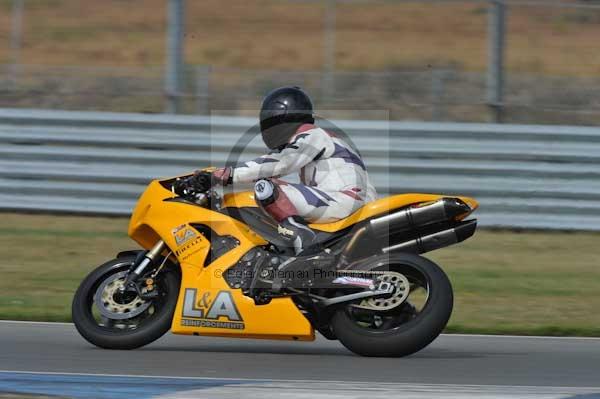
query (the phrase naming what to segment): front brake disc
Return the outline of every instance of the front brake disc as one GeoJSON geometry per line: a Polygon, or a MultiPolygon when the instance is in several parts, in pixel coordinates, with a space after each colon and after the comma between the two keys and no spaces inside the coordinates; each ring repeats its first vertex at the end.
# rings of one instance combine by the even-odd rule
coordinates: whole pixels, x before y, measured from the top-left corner
{"type": "Polygon", "coordinates": [[[142,300],[138,295],[133,296],[129,299],[125,298],[119,293],[119,289],[123,287],[127,275],[127,271],[122,271],[111,276],[104,280],[97,290],[94,296],[94,302],[102,316],[114,320],[122,320],[134,318],[150,308],[151,302],[142,300]]]}

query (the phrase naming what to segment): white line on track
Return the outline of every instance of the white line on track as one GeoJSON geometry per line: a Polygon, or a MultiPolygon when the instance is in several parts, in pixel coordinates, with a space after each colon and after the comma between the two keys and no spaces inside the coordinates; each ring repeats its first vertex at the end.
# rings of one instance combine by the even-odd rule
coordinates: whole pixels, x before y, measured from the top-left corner
{"type": "MultiPolygon", "coordinates": [[[[355,382],[339,380],[329,380],[275,379],[247,378],[213,377],[190,377],[158,375],[109,374],[99,373],[79,373],[67,372],[0,370],[0,373],[9,373],[35,375],[74,376],[116,378],[114,377],[133,378],[154,378],[178,380],[198,380],[209,381],[213,380],[234,381],[240,381],[252,383],[260,382],[279,383],[291,383],[304,384],[308,383],[331,384],[355,384],[359,385],[372,383],[355,382]]],[[[407,383],[375,382],[374,385],[386,387],[386,386],[403,387],[419,387],[439,389],[454,389],[458,388],[465,389],[498,389],[509,388],[529,390],[587,390],[600,391],[600,387],[582,387],[560,386],[540,386],[518,385],[488,385],[466,384],[421,384],[407,383]]]]}
{"type": "Polygon", "coordinates": [[[449,388],[444,386],[439,387],[433,386],[409,385],[387,387],[376,384],[365,385],[351,384],[322,384],[318,382],[301,386],[297,384],[279,384],[275,383],[230,385],[176,392],[159,396],[160,399],[195,399],[199,398],[226,399],[261,399],[267,397],[284,397],[288,399],[365,399],[387,399],[400,396],[404,399],[429,399],[433,398],[442,399],[566,399],[580,397],[586,397],[591,399],[599,397],[596,391],[537,388],[529,390],[519,388],[503,387],[499,388],[458,386],[449,388]]]}
{"type": "MultiPolygon", "coordinates": [[[[589,337],[567,336],[544,336],[522,335],[510,335],[488,334],[467,334],[459,333],[455,334],[441,334],[441,336],[450,337],[464,337],[487,338],[513,338],[536,339],[570,340],[600,340],[600,337],[589,337]]],[[[15,324],[46,325],[69,326],[73,326],[73,323],[61,322],[52,322],[30,321],[8,320],[0,320],[0,324],[15,324]]]]}
{"type": "Polygon", "coordinates": [[[440,399],[565,399],[579,397],[599,398],[600,388],[519,386],[436,384],[386,383],[343,381],[248,379],[242,378],[173,377],[169,376],[125,375],[76,373],[0,371],[0,385],[5,372],[9,381],[22,380],[35,386],[35,381],[41,380],[45,388],[55,385],[66,398],[76,391],[81,396],[82,384],[91,385],[113,394],[102,398],[121,397],[124,389],[128,396],[132,390],[144,386],[146,390],[138,391],[139,396],[145,398],[155,397],[163,399],[194,399],[201,398],[224,399],[262,399],[266,397],[280,397],[290,399],[378,399],[387,399],[400,396],[405,399],[429,399],[433,397],[440,399]],[[153,383],[159,383],[163,388],[160,394],[152,389],[153,383]],[[122,378],[116,384],[115,378],[122,378]]]}

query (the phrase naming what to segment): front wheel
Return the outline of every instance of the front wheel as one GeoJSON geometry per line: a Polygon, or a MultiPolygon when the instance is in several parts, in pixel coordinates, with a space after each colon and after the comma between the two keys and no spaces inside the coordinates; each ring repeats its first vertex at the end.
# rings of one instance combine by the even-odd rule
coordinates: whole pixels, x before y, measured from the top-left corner
{"type": "Polygon", "coordinates": [[[177,302],[180,283],[180,271],[173,267],[166,267],[154,278],[153,289],[159,294],[151,300],[144,300],[136,294],[128,293],[120,293],[119,288],[123,286],[128,271],[135,260],[135,256],[127,256],[110,261],[100,266],[85,278],[75,294],[72,306],[72,319],[78,331],[88,342],[105,349],[133,349],[149,344],[164,335],[170,328],[173,315],[177,302]]]}
{"type": "Polygon", "coordinates": [[[380,255],[367,261],[358,268],[362,270],[388,270],[400,273],[409,281],[410,292],[404,303],[390,310],[382,311],[360,309],[351,304],[337,310],[330,322],[336,335],[343,345],[355,353],[365,356],[394,357],[404,356],[417,352],[431,343],[444,329],[450,317],[453,306],[453,294],[451,284],[442,269],[433,262],[421,256],[410,254],[380,255]]]}

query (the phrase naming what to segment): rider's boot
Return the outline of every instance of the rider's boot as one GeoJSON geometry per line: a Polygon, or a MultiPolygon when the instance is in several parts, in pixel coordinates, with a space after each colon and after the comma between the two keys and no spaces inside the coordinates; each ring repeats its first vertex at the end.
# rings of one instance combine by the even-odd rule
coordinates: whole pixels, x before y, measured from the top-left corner
{"type": "Polygon", "coordinates": [[[280,234],[294,247],[295,256],[289,258],[279,266],[276,273],[274,273],[273,282],[271,288],[273,293],[278,293],[283,291],[287,288],[310,288],[318,286],[323,281],[328,281],[328,276],[335,271],[335,256],[324,250],[318,242],[316,233],[304,223],[302,218],[296,217],[289,217],[279,223],[278,229],[280,234]]]}
{"type": "Polygon", "coordinates": [[[294,248],[294,252],[297,257],[309,255],[316,251],[316,241],[317,237],[314,231],[310,229],[302,218],[298,216],[290,216],[279,222],[278,227],[278,233],[285,241],[289,243],[289,246],[294,248]]]}

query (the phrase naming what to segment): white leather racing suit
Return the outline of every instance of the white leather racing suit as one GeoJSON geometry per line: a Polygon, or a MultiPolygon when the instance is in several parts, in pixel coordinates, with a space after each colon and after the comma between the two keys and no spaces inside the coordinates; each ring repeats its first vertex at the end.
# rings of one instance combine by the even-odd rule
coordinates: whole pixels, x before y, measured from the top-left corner
{"type": "MultiPolygon", "coordinates": [[[[237,165],[233,170],[232,183],[247,183],[270,178],[275,190],[279,192],[274,204],[265,208],[277,221],[282,220],[289,216],[297,215],[312,223],[327,223],[347,217],[365,204],[376,199],[376,192],[369,180],[365,165],[360,157],[351,147],[338,137],[312,124],[303,124],[280,152],[273,152],[250,161],[237,165]],[[278,178],[298,171],[301,184],[286,182],[278,178]]],[[[259,182],[254,188],[258,200],[265,195],[264,185],[259,182]]]]}

